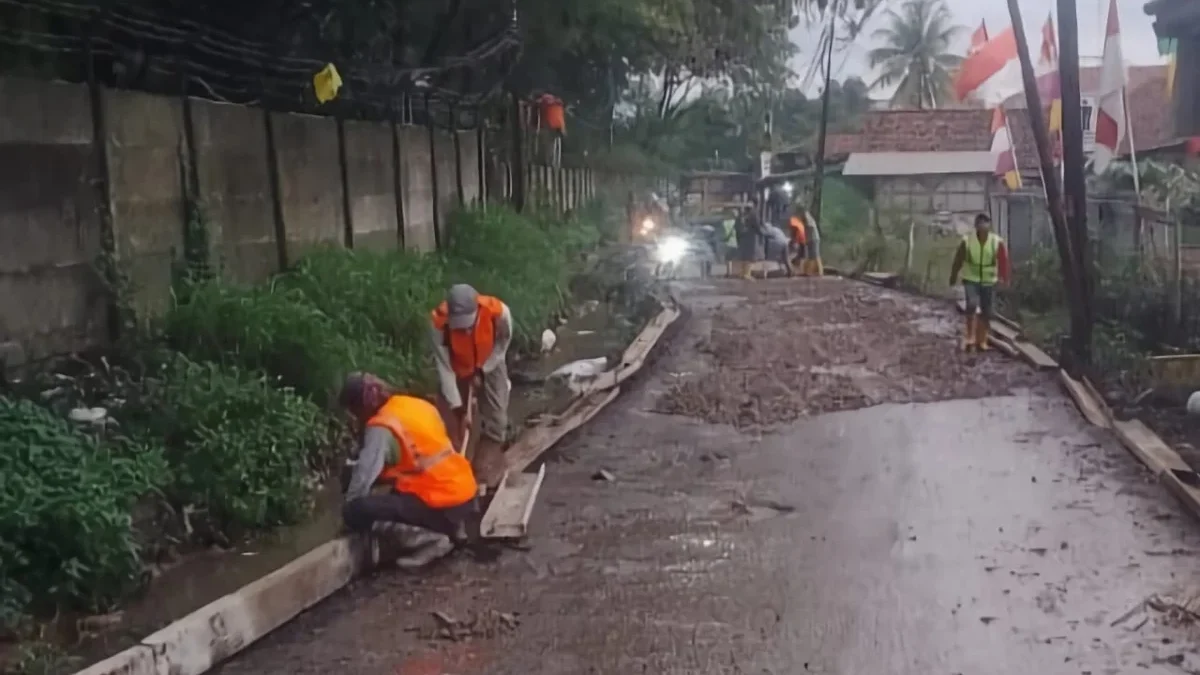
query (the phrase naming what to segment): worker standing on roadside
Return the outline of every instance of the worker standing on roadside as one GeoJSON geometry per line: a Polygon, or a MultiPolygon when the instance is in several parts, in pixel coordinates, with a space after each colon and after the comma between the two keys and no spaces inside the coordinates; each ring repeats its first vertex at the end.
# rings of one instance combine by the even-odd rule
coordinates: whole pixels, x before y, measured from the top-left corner
{"type": "Polygon", "coordinates": [[[339,403],[353,417],[362,431],[360,448],[344,491],[343,519],[349,530],[374,535],[393,535],[377,542],[388,545],[388,552],[380,552],[381,559],[403,555],[406,566],[421,566],[448,553],[455,545],[467,542],[467,522],[477,511],[478,487],[468,460],[456,452],[437,408],[425,399],[400,394],[377,376],[356,372],[346,378],[339,396],[339,403]],[[386,492],[372,495],[372,487],[379,482],[391,488],[386,492]],[[405,524],[428,532],[405,532],[405,524]]]}
{"type": "Polygon", "coordinates": [[[960,271],[964,289],[966,316],[963,350],[968,351],[973,348],[988,350],[988,339],[994,304],[994,291],[997,281],[1007,285],[1011,274],[1008,253],[1004,241],[991,231],[991,218],[986,214],[980,213],[975,217],[973,233],[964,236],[953,260],[950,281],[951,287],[958,282],[960,271]]]}
{"type": "Polygon", "coordinates": [[[789,255],[791,268],[798,264],[800,265],[800,273],[802,277],[807,274],[805,263],[807,237],[802,208],[794,207],[788,223],[791,236],[791,242],[789,255]]]}
{"type": "Polygon", "coordinates": [[[735,268],[737,261],[737,223],[738,215],[736,211],[730,211],[722,222],[723,240],[722,239],[723,253],[722,257],[726,264],[726,276],[731,278],[735,276],[737,272],[735,268]]]}
{"type": "Polygon", "coordinates": [[[481,385],[479,408],[481,419],[481,437],[475,449],[474,472],[485,485],[494,486],[502,477],[504,469],[503,444],[507,430],[510,385],[507,371],[506,356],[513,334],[513,322],[510,308],[497,298],[481,295],[469,284],[457,284],[450,287],[443,302],[432,312],[430,333],[440,388],[439,404],[450,431],[450,436],[456,448],[460,446],[469,425],[469,405],[477,385],[481,385]]]}
{"type": "Polygon", "coordinates": [[[760,242],[763,238],[762,233],[762,227],[757,214],[757,203],[744,207],[736,224],[736,234],[738,253],[739,277],[745,280],[752,279],[753,264],[757,261],[760,242]]]}
{"type": "Polygon", "coordinates": [[[821,238],[819,225],[811,212],[804,210],[803,222],[805,226],[806,240],[805,253],[806,255],[802,269],[805,276],[822,277],[824,271],[820,248],[821,238]]]}

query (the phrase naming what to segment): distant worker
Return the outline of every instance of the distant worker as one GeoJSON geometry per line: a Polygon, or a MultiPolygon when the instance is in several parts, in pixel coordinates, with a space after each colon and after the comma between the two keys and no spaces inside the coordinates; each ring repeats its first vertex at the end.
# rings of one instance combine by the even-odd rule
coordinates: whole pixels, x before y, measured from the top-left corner
{"type": "Polygon", "coordinates": [[[736,267],[737,261],[737,228],[738,214],[736,210],[731,210],[726,216],[721,224],[723,235],[723,254],[720,258],[726,263],[726,276],[731,278],[737,275],[738,271],[736,267]]]}
{"type": "Polygon", "coordinates": [[[474,472],[485,485],[494,486],[502,477],[504,468],[503,447],[507,429],[510,386],[507,372],[506,355],[513,336],[513,320],[509,307],[497,298],[480,294],[469,284],[455,284],[449,288],[445,300],[432,312],[431,337],[439,383],[439,406],[449,428],[451,438],[456,448],[461,445],[469,424],[469,405],[478,384],[483,391],[479,399],[481,437],[475,449],[474,472]]]}
{"type": "Polygon", "coordinates": [[[552,152],[551,165],[557,167],[561,165],[562,140],[566,136],[565,119],[565,108],[562,100],[548,93],[544,93],[536,99],[539,107],[539,115],[543,126],[551,132],[552,142],[552,152]]]}
{"type": "Polygon", "coordinates": [[[418,567],[446,555],[457,544],[467,543],[467,523],[477,512],[478,487],[468,460],[455,451],[445,425],[435,406],[427,400],[401,394],[375,375],[355,372],[345,379],[338,402],[354,418],[362,431],[360,448],[344,490],[343,520],[349,530],[375,536],[381,547],[380,559],[401,557],[405,566],[418,567]],[[371,494],[377,482],[390,487],[386,492],[371,494]],[[406,532],[405,525],[427,531],[406,532]]]}
{"type": "Polygon", "coordinates": [[[953,260],[949,285],[954,286],[959,279],[960,271],[964,289],[966,314],[965,332],[963,348],[966,352],[972,349],[987,350],[991,319],[993,315],[994,291],[997,281],[1007,285],[1011,274],[1008,252],[1004,241],[991,231],[991,218],[986,214],[980,213],[975,217],[973,233],[964,236],[953,260]]]}
{"type": "Polygon", "coordinates": [[[738,271],[736,275],[745,280],[752,279],[754,265],[758,259],[763,237],[762,225],[757,214],[757,202],[744,207],[737,221],[736,228],[738,271]]]}
{"type": "Polygon", "coordinates": [[[818,222],[810,211],[805,210],[803,216],[806,238],[805,253],[806,255],[802,269],[802,273],[807,276],[822,277],[824,271],[820,248],[821,236],[818,222]]]}
{"type": "Polygon", "coordinates": [[[792,267],[790,255],[791,237],[780,228],[772,224],[764,226],[765,233],[764,242],[764,259],[778,262],[788,277],[793,276],[794,271],[792,267]]]}
{"type": "Polygon", "coordinates": [[[806,275],[805,262],[807,236],[803,216],[803,210],[794,207],[788,223],[791,236],[790,247],[790,268],[799,265],[801,275],[806,275]]]}

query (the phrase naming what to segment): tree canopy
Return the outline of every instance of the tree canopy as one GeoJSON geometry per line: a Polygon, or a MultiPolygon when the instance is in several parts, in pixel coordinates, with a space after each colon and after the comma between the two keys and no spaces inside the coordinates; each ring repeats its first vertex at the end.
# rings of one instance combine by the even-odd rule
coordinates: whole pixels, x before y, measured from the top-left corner
{"type": "Polygon", "coordinates": [[[952,39],[964,28],[953,23],[953,17],[943,0],[906,0],[898,11],[891,9],[886,10],[887,25],[874,32],[873,37],[883,43],[869,51],[870,67],[881,69],[880,75],[872,84],[872,88],[896,87],[892,100],[893,105],[910,106],[920,109],[940,107],[947,99],[955,68],[961,63],[961,57],[950,52],[952,39]]]}

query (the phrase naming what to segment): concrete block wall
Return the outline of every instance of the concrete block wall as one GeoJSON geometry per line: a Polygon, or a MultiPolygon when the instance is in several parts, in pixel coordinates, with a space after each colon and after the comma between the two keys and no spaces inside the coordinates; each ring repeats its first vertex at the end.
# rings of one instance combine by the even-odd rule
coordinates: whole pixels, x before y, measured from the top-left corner
{"type": "Polygon", "coordinates": [[[87,90],[73,85],[17,79],[0,79],[0,361],[15,364],[53,354],[85,349],[104,341],[106,312],[102,288],[95,264],[101,253],[100,193],[95,187],[99,165],[93,153],[93,135],[87,90]]]}
{"type": "MultiPolygon", "coordinates": [[[[129,280],[134,308],[142,319],[163,312],[169,305],[174,271],[182,259],[190,203],[197,207],[207,228],[213,257],[228,280],[260,283],[319,245],[377,249],[435,250],[448,229],[451,214],[464,204],[511,198],[511,173],[503,162],[488,160],[485,169],[503,178],[503,186],[481,176],[478,132],[436,130],[431,140],[429,128],[368,121],[338,123],[334,118],[282,113],[192,98],[186,109],[181,99],[127,91],[99,91],[100,111],[94,111],[87,86],[0,77],[0,362],[12,365],[47,356],[103,346],[108,338],[107,294],[96,265],[104,255],[105,208],[110,208],[114,256],[129,280]],[[103,139],[93,138],[96,124],[102,124],[103,139]]],[[[524,166],[529,203],[560,210],[575,208],[595,192],[595,176],[586,170],[524,166]]]]}
{"type": "Polygon", "coordinates": [[[174,264],[182,250],[184,230],[183,167],[185,149],[181,100],[128,91],[108,91],[103,99],[106,110],[110,197],[117,258],[122,261],[129,279],[134,307],[141,314],[154,314],[165,310],[169,301],[174,264]]]}
{"type": "Polygon", "coordinates": [[[191,101],[199,195],[217,259],[227,277],[240,282],[252,283],[264,281],[279,270],[279,258],[276,240],[268,147],[264,140],[266,119],[262,110],[201,100],[191,101]]]}

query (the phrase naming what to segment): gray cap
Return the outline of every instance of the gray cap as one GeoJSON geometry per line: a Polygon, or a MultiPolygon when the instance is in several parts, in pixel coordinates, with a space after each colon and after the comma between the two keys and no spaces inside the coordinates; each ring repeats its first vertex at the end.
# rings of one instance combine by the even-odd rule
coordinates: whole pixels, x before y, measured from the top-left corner
{"type": "Polygon", "coordinates": [[[446,296],[446,300],[448,315],[448,328],[455,330],[461,330],[471,328],[475,325],[478,308],[478,293],[473,287],[467,284],[455,284],[448,289],[446,296]]]}

